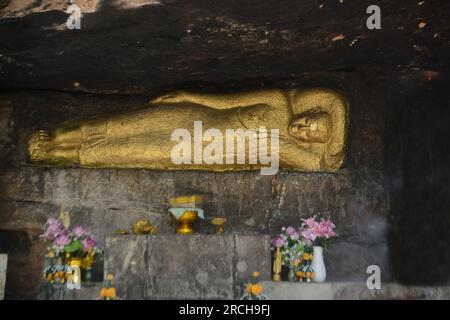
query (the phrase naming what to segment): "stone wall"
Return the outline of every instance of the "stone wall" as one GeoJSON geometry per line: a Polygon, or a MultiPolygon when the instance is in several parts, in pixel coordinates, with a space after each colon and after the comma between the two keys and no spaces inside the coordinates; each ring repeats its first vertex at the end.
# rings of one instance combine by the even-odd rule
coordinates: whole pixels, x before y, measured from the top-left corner
{"type": "Polygon", "coordinates": [[[5,289],[6,278],[7,266],[7,261],[8,255],[4,254],[0,254],[0,300],[2,300],[4,299],[5,289]]]}

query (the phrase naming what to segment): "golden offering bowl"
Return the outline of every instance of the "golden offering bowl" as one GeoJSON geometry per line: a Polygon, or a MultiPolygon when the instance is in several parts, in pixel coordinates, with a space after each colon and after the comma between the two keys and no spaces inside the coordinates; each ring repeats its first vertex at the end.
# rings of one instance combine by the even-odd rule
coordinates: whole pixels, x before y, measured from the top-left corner
{"type": "Polygon", "coordinates": [[[186,210],[177,220],[180,224],[178,229],[177,232],[179,234],[188,235],[193,234],[193,229],[190,225],[195,222],[197,218],[197,211],[193,210],[186,210]]]}
{"type": "Polygon", "coordinates": [[[216,235],[222,235],[224,232],[224,225],[226,224],[227,220],[226,218],[214,218],[211,222],[212,224],[216,226],[216,235]]]}
{"type": "Polygon", "coordinates": [[[170,198],[170,206],[174,208],[198,208],[202,206],[203,198],[203,196],[195,194],[196,195],[191,195],[179,196],[170,198]]]}
{"type": "Polygon", "coordinates": [[[148,234],[152,233],[154,227],[151,224],[148,220],[138,220],[133,226],[133,233],[137,235],[148,234]]]}

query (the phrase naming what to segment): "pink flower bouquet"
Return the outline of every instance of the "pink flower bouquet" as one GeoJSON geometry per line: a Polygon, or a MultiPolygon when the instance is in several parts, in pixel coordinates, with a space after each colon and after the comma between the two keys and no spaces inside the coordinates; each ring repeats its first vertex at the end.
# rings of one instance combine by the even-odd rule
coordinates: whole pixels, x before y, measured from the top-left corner
{"type": "Polygon", "coordinates": [[[97,241],[94,236],[90,234],[81,226],[76,226],[71,229],[67,229],[59,219],[51,218],[46,221],[44,232],[41,236],[48,244],[48,253],[49,257],[66,257],[67,253],[72,257],[84,257],[89,253],[98,253],[99,251],[97,247],[97,241]]]}
{"type": "Polygon", "coordinates": [[[334,230],[336,226],[331,220],[323,218],[319,220],[314,216],[307,219],[302,219],[301,234],[302,238],[310,245],[321,246],[327,249],[331,240],[338,236],[334,230]]]}

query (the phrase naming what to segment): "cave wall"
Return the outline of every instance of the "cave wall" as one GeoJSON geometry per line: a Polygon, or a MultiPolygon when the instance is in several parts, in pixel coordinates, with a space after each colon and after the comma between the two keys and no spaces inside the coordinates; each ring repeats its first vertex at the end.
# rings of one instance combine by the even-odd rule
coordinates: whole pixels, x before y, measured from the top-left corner
{"type": "MultiPolygon", "coordinates": [[[[449,260],[445,232],[449,223],[447,127],[449,96],[448,89],[449,23],[446,16],[450,5],[441,1],[426,1],[420,4],[409,1],[380,0],[378,4],[382,9],[382,30],[368,30],[365,25],[368,1],[242,1],[160,0],[123,8],[119,1],[91,1],[82,21],[82,29],[73,31],[65,28],[67,17],[55,1],[54,7],[35,5],[0,16],[0,215],[2,238],[29,236],[28,250],[2,245],[0,250],[9,250],[17,256],[15,278],[7,284],[7,297],[35,297],[44,249],[38,236],[47,217],[57,215],[62,205],[70,211],[73,223],[86,225],[104,242],[105,237],[119,228],[129,228],[138,218],[147,218],[160,226],[162,233],[175,232],[167,214],[168,198],[174,195],[193,192],[205,194],[207,220],[220,214],[230,219],[229,232],[276,234],[282,225],[298,224],[300,218],[321,212],[336,220],[340,237],[326,256],[330,280],[364,280],[368,264],[381,265],[383,281],[432,283],[448,281],[449,260]],[[129,110],[143,104],[155,95],[174,89],[221,92],[273,87],[284,88],[322,86],[342,90],[350,102],[350,128],[344,168],[337,174],[300,173],[283,171],[272,177],[260,176],[258,172],[218,173],[196,172],[162,172],[143,170],[101,170],[44,168],[30,164],[25,155],[26,139],[33,130],[45,129],[91,117],[129,110]],[[424,259],[418,259],[416,248],[425,253],[424,259]],[[23,282],[31,285],[24,293],[23,282]]],[[[212,233],[214,228],[206,221],[198,224],[200,232],[212,233]]]]}
{"type": "Polygon", "coordinates": [[[393,89],[398,93],[391,96],[393,107],[387,111],[386,134],[389,138],[385,145],[387,186],[389,190],[390,206],[389,224],[390,226],[389,239],[393,272],[399,282],[413,284],[441,285],[450,283],[450,251],[447,247],[450,243],[450,150],[449,146],[450,128],[450,94],[449,90],[450,76],[449,72],[443,72],[432,81],[419,81],[414,77],[406,79],[393,89]]]}
{"type": "MultiPolygon", "coordinates": [[[[316,214],[328,215],[338,224],[339,239],[327,255],[330,262],[328,273],[331,280],[363,280],[366,276],[365,270],[370,263],[382,266],[384,281],[391,278],[388,257],[386,218],[388,210],[387,192],[384,187],[383,166],[384,99],[372,93],[372,88],[365,85],[358,75],[337,72],[321,75],[314,75],[289,86],[309,86],[313,85],[332,87],[345,91],[350,104],[350,124],[346,166],[338,173],[306,173],[283,171],[274,176],[261,176],[259,172],[215,173],[202,172],[99,169],[71,169],[45,168],[30,164],[26,155],[26,140],[33,131],[40,129],[50,130],[59,125],[73,123],[78,120],[128,110],[140,106],[144,108],[150,96],[106,96],[102,95],[37,92],[14,93],[5,98],[12,107],[12,126],[10,136],[17,138],[7,145],[12,148],[9,162],[0,173],[2,228],[8,230],[41,229],[47,217],[57,216],[61,206],[70,211],[72,223],[85,225],[98,236],[102,246],[106,237],[123,228],[129,229],[136,220],[145,218],[158,225],[161,233],[174,233],[175,228],[167,212],[170,196],[199,192],[205,196],[206,220],[198,224],[198,232],[213,233],[215,228],[208,222],[215,216],[225,216],[229,220],[228,231],[246,234],[258,233],[276,235],[284,225],[300,225],[300,219],[316,214]]],[[[288,87],[284,82],[276,87],[288,87]]]]}

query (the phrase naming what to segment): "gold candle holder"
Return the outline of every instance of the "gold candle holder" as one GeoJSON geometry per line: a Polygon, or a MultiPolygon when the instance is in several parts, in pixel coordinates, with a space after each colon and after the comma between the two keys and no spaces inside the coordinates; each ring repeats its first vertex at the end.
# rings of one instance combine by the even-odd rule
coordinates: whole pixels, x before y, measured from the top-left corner
{"type": "Polygon", "coordinates": [[[193,229],[191,225],[193,223],[197,220],[197,211],[193,210],[187,210],[177,219],[179,223],[179,228],[177,229],[177,233],[180,234],[185,235],[189,235],[194,233],[193,229]]]}
{"type": "Polygon", "coordinates": [[[222,235],[224,232],[224,225],[226,224],[227,220],[226,218],[214,218],[211,222],[212,224],[216,226],[216,235],[222,235]]]}

